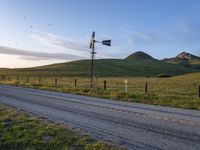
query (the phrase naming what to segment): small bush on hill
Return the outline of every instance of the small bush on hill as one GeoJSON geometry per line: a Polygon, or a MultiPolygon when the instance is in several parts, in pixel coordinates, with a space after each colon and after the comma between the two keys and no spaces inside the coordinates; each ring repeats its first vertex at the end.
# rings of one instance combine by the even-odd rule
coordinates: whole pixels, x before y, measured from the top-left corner
{"type": "Polygon", "coordinates": [[[162,73],[158,74],[158,77],[161,78],[166,78],[171,77],[171,75],[167,73],[162,73]]]}

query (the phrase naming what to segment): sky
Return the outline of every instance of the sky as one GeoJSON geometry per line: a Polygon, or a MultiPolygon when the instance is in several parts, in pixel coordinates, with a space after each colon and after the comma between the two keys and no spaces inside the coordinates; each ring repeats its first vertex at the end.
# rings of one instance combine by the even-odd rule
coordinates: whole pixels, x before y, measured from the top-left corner
{"type": "Polygon", "coordinates": [[[185,51],[200,56],[200,0],[0,0],[0,68],[17,68],[37,66],[49,64],[90,58],[90,54],[89,43],[92,32],[96,31],[96,39],[100,41],[108,39],[112,39],[112,46],[108,47],[100,44],[96,44],[96,49],[97,53],[96,58],[123,58],[137,51],[143,51],[158,59],[162,59],[168,57],[175,57],[179,52],[185,51]]]}

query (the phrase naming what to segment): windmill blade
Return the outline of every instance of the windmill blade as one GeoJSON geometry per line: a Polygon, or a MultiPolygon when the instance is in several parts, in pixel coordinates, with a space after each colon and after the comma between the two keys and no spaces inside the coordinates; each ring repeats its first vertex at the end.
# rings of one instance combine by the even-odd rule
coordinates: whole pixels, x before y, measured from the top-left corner
{"type": "Polygon", "coordinates": [[[95,40],[95,32],[93,32],[92,35],[90,42],[90,47],[89,45],[90,49],[93,47],[95,40]]]}
{"type": "Polygon", "coordinates": [[[92,38],[95,39],[95,32],[92,33],[92,38]]]}
{"type": "Polygon", "coordinates": [[[111,40],[106,40],[102,41],[102,44],[107,46],[111,46],[111,40]]]}

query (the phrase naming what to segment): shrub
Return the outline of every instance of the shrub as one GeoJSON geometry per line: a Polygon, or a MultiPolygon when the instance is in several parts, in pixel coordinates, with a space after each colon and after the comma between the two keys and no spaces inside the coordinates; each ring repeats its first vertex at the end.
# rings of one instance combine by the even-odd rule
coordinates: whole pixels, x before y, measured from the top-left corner
{"type": "Polygon", "coordinates": [[[161,73],[157,76],[160,78],[166,78],[171,77],[171,75],[167,73],[161,73]]]}

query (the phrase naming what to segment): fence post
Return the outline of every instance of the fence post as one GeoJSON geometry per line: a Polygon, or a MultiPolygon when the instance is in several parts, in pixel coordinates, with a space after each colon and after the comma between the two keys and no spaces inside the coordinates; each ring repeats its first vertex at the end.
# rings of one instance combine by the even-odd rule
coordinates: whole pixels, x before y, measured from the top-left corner
{"type": "Polygon", "coordinates": [[[26,83],[30,82],[29,81],[29,77],[27,75],[26,83]]]}
{"type": "Polygon", "coordinates": [[[104,89],[106,92],[107,87],[106,83],[108,82],[105,80],[104,81],[104,89]]]}
{"type": "Polygon", "coordinates": [[[77,79],[75,79],[75,87],[77,87],[77,79]]]}
{"type": "Polygon", "coordinates": [[[145,86],[145,94],[148,94],[148,83],[146,81],[145,86]]]}
{"type": "Polygon", "coordinates": [[[8,77],[8,81],[10,81],[11,80],[9,75],[8,77]]]}
{"type": "Polygon", "coordinates": [[[19,78],[17,75],[17,80],[18,82],[19,78]]]}
{"type": "Polygon", "coordinates": [[[57,86],[57,78],[55,78],[55,86],[57,86]]]}
{"type": "Polygon", "coordinates": [[[200,84],[199,86],[199,99],[200,97],[200,84]]]}
{"type": "Polygon", "coordinates": [[[39,75],[39,85],[41,85],[41,77],[39,75]]]}

